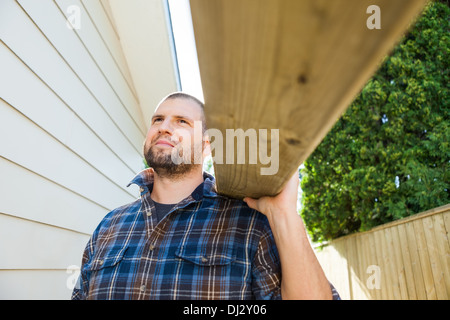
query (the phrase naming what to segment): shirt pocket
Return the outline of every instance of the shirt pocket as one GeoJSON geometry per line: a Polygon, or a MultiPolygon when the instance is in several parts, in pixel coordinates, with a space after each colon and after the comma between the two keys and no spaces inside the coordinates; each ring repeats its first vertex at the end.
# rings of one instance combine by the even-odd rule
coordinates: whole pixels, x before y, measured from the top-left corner
{"type": "Polygon", "coordinates": [[[200,250],[196,250],[196,248],[191,249],[188,247],[178,249],[175,253],[176,257],[184,261],[190,262],[197,266],[202,267],[227,266],[231,264],[236,260],[236,256],[235,251],[231,248],[227,249],[207,248],[200,250]]]}
{"type": "Polygon", "coordinates": [[[250,278],[250,272],[248,272],[246,264],[240,263],[237,257],[236,252],[233,248],[201,248],[193,247],[191,251],[189,247],[178,249],[175,253],[178,260],[176,268],[180,280],[173,283],[179,292],[183,292],[184,296],[181,298],[192,299],[242,299],[243,296],[247,296],[247,291],[250,291],[251,286],[247,278],[250,278]]]}
{"type": "Polygon", "coordinates": [[[93,257],[90,262],[86,266],[86,271],[98,271],[109,267],[113,267],[120,263],[123,259],[126,251],[129,248],[125,247],[126,248],[108,248],[98,251],[100,252],[95,253],[93,257]]]}

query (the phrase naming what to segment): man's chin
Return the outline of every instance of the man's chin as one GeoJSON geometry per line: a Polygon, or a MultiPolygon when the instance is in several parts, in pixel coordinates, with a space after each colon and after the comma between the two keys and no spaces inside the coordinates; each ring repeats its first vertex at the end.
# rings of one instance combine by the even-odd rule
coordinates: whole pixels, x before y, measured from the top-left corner
{"type": "Polygon", "coordinates": [[[197,165],[190,164],[186,164],[182,163],[177,165],[173,164],[169,166],[160,166],[152,167],[155,173],[160,177],[162,177],[172,179],[179,179],[184,177],[192,171],[193,171],[196,166],[197,165]]]}
{"type": "Polygon", "coordinates": [[[172,160],[170,155],[161,157],[153,158],[146,157],[147,164],[151,167],[158,176],[162,177],[173,178],[182,176],[190,172],[196,165],[181,163],[176,165],[172,160]]]}
{"type": "Polygon", "coordinates": [[[192,161],[186,161],[187,154],[184,158],[181,154],[179,157],[174,154],[174,152],[179,152],[176,148],[166,145],[154,145],[146,152],[145,157],[147,163],[154,171],[158,176],[172,178],[179,178],[189,173],[193,170],[201,165],[195,163],[194,159],[189,159],[192,161]]]}

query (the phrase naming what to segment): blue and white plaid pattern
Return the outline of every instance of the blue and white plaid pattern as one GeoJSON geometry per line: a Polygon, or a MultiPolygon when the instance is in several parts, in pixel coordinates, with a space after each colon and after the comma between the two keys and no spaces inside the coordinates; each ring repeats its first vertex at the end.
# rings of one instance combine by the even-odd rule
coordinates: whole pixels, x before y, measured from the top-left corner
{"type": "Polygon", "coordinates": [[[280,297],[280,268],[278,254],[268,222],[264,215],[248,207],[244,202],[223,197],[214,192],[214,178],[205,173],[205,182],[189,196],[178,204],[158,224],[154,213],[155,207],[149,195],[153,184],[152,175],[149,170],[144,170],[131,181],[140,186],[142,191],[141,198],[130,204],[118,208],[109,213],[96,229],[87,245],[83,257],[80,280],[72,295],[72,299],[268,299],[280,297]]]}
{"type": "Polygon", "coordinates": [[[134,183],[141,187],[141,197],[133,203],[115,209],[106,216],[94,232],[86,247],[83,257],[80,279],[73,292],[72,299],[280,299],[281,272],[278,253],[267,218],[262,214],[250,208],[242,201],[219,196],[214,190],[214,178],[208,174],[204,173],[204,182],[188,197],[178,204],[158,223],[156,217],[154,204],[150,197],[153,181],[152,173],[147,169],[136,176],[130,184],[134,183]]]}

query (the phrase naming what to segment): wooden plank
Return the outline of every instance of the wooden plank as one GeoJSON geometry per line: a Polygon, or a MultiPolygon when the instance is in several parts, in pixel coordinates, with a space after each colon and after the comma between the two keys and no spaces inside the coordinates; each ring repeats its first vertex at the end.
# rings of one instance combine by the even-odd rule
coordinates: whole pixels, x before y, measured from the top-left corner
{"type": "Polygon", "coordinates": [[[348,266],[347,261],[344,257],[345,255],[346,245],[344,241],[338,241],[332,245],[333,250],[329,257],[330,259],[329,264],[331,267],[331,272],[337,275],[342,275],[338,277],[334,277],[334,281],[333,284],[336,288],[343,299],[349,299],[350,295],[349,290],[349,286],[347,274],[348,274],[348,266]]]}
{"type": "Polygon", "coordinates": [[[373,233],[375,245],[375,249],[377,260],[377,264],[380,268],[381,274],[381,284],[379,292],[378,299],[382,300],[383,299],[387,299],[386,296],[387,289],[386,272],[384,265],[383,249],[381,241],[381,233],[382,232],[378,231],[373,232],[373,233]]]}
{"type": "Polygon", "coordinates": [[[316,249],[316,255],[328,280],[332,283],[339,293],[342,299],[350,299],[348,283],[347,270],[347,260],[342,257],[343,243],[339,241],[331,245],[325,246],[319,249],[316,249]],[[341,276],[344,274],[346,276],[341,276]]]}
{"type": "Polygon", "coordinates": [[[366,300],[369,298],[367,291],[366,284],[367,275],[366,273],[364,257],[365,255],[363,245],[363,241],[360,236],[356,240],[356,244],[357,264],[353,267],[355,267],[355,273],[356,277],[354,278],[356,281],[355,299],[366,300]]]}
{"type": "Polygon", "coordinates": [[[423,226],[422,221],[416,219],[413,223],[416,236],[418,250],[422,272],[427,298],[429,300],[436,300],[437,298],[432,271],[429,254],[428,255],[428,250],[423,226]]]}
{"type": "Polygon", "coordinates": [[[405,278],[406,285],[408,293],[408,300],[417,300],[417,296],[416,292],[413,270],[411,264],[410,246],[409,245],[405,225],[398,225],[397,227],[398,231],[400,244],[401,248],[401,252],[402,264],[404,268],[405,278]]]}
{"type": "Polygon", "coordinates": [[[405,269],[403,263],[401,246],[399,236],[398,227],[390,227],[391,232],[393,249],[392,252],[394,256],[395,262],[395,268],[396,266],[395,274],[397,277],[400,294],[399,298],[402,300],[408,300],[408,292],[405,277],[405,269]]]}
{"type": "MultiPolygon", "coordinates": [[[[371,265],[375,266],[379,268],[379,263],[377,255],[376,250],[375,238],[374,233],[368,233],[368,247],[370,259],[369,261],[369,265],[371,265]]],[[[373,288],[371,293],[372,299],[381,300],[381,291],[380,293],[381,285],[381,268],[380,270],[380,275],[379,273],[380,279],[380,287],[378,288],[373,288]]]]}
{"type": "Polygon", "coordinates": [[[353,300],[357,299],[355,289],[356,291],[355,280],[355,267],[357,266],[356,247],[356,238],[348,238],[350,239],[345,239],[346,243],[347,258],[348,270],[349,283],[350,293],[350,299],[353,300]]]}
{"type": "Polygon", "coordinates": [[[422,269],[420,261],[419,253],[419,249],[417,243],[416,234],[414,226],[414,220],[409,223],[405,224],[408,242],[409,248],[410,246],[411,264],[412,268],[415,282],[416,293],[419,300],[423,300],[427,299],[426,291],[424,281],[422,269]]]}
{"type": "MultiPolygon", "coordinates": [[[[450,239],[450,210],[446,211],[443,216],[445,229],[446,231],[447,239],[450,239]]],[[[448,206],[450,207],[450,203],[448,206]]]]}
{"type": "MultiPolygon", "coordinates": [[[[427,0],[375,0],[371,1],[349,0],[320,1],[316,0],[293,1],[284,0],[190,0],[204,95],[207,123],[210,128],[218,129],[225,138],[226,129],[256,129],[279,130],[279,145],[271,151],[279,154],[279,159],[271,158],[275,163],[263,164],[258,157],[256,164],[246,164],[218,163],[217,152],[214,167],[219,193],[239,198],[246,196],[257,197],[277,194],[287,180],[313,151],[377,68],[382,58],[386,55],[423,7],[427,0]],[[366,12],[369,5],[378,5],[382,15],[382,25],[380,30],[368,30],[366,23],[369,16],[366,12]],[[260,170],[270,166],[277,171],[264,176],[260,170]]],[[[231,145],[234,155],[244,150],[248,158],[249,147],[226,141],[225,145],[231,145]]],[[[276,146],[276,138],[272,141],[269,133],[268,144],[276,146]]]]}
{"type": "Polygon", "coordinates": [[[345,264],[346,268],[340,276],[345,279],[345,291],[343,292],[342,299],[347,300],[351,300],[352,298],[352,293],[351,266],[349,262],[348,256],[349,250],[349,245],[348,241],[343,241],[344,251],[341,256],[341,259],[345,260],[345,264]]]}
{"type": "MultiPolygon", "coordinates": [[[[433,216],[435,234],[437,245],[438,254],[440,259],[440,262],[444,276],[447,298],[448,300],[450,297],[450,249],[449,240],[445,228],[443,214],[433,216]]],[[[446,214],[449,215],[449,213],[446,214]]]]}
{"type": "Polygon", "coordinates": [[[364,292],[365,296],[369,299],[373,299],[373,293],[374,293],[373,289],[368,287],[368,280],[373,271],[368,267],[372,265],[371,260],[369,248],[369,234],[366,234],[361,237],[361,261],[360,278],[364,292]]]}
{"type": "Polygon", "coordinates": [[[381,240],[382,254],[383,260],[382,269],[385,275],[385,286],[384,299],[394,300],[396,298],[393,283],[394,280],[392,276],[392,263],[391,256],[389,250],[389,246],[390,240],[387,235],[385,230],[379,230],[379,239],[381,240]]]}
{"type": "Polygon", "coordinates": [[[349,271],[351,274],[351,282],[352,300],[358,300],[362,299],[361,281],[359,280],[360,258],[358,248],[358,238],[354,237],[349,243],[348,249],[350,253],[349,258],[349,266],[351,266],[349,271]]]}
{"type": "Polygon", "coordinates": [[[442,300],[448,300],[447,293],[445,283],[443,267],[441,266],[440,261],[437,242],[435,236],[433,217],[428,217],[423,219],[422,219],[424,234],[426,241],[427,251],[429,255],[430,263],[433,277],[433,281],[436,292],[437,299],[442,300]]]}

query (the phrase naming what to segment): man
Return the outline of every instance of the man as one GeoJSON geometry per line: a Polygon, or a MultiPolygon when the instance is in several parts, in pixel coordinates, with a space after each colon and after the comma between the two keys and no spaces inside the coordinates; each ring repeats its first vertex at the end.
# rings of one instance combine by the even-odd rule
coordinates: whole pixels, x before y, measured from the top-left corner
{"type": "Polygon", "coordinates": [[[182,93],[174,93],[163,99],[155,111],[144,145],[144,156],[150,168],[137,175],[131,182],[141,187],[141,198],[132,203],[115,209],[106,216],[94,232],[84,252],[80,278],[73,292],[72,299],[329,299],[338,297],[334,289],[328,282],[309,244],[302,221],[296,211],[298,180],[297,172],[278,196],[258,199],[246,198],[242,201],[221,196],[216,193],[212,176],[202,171],[202,159],[208,155],[210,142],[206,134],[205,120],[202,103],[192,96],[182,93]]]}

